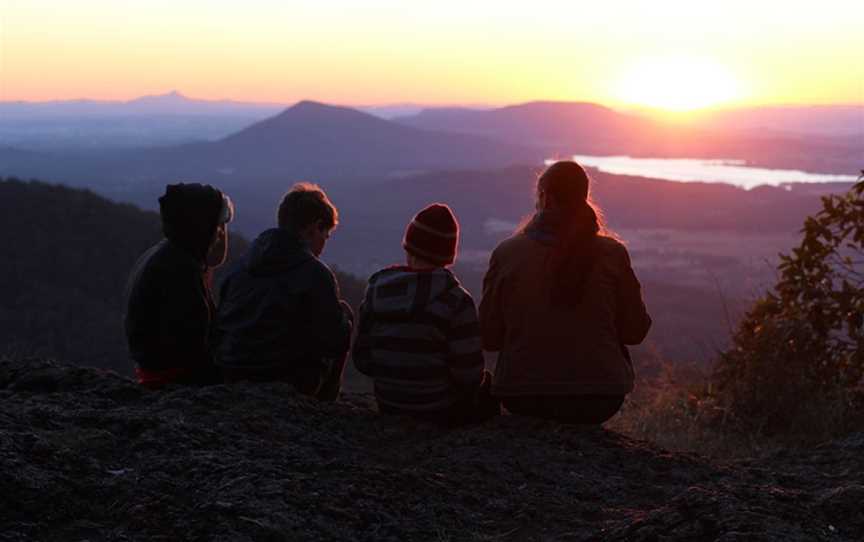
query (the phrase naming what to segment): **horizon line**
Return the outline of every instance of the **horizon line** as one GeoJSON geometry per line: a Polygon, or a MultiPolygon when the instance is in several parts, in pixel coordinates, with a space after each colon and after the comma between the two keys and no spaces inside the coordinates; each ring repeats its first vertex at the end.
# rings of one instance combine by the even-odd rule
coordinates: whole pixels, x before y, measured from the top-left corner
{"type": "Polygon", "coordinates": [[[225,97],[212,98],[206,97],[194,97],[176,89],[172,89],[162,93],[147,93],[128,98],[93,98],[89,97],[55,98],[40,100],[16,99],[6,100],[0,98],[0,105],[42,105],[84,102],[124,105],[148,98],[163,98],[173,96],[196,102],[225,102],[241,105],[264,107],[292,107],[303,102],[314,102],[327,105],[359,109],[368,108],[449,108],[494,109],[540,102],[570,104],[580,103],[596,105],[615,110],[629,111],[658,112],[670,114],[772,108],[842,107],[861,108],[864,112],[864,103],[848,102],[810,102],[740,103],[721,104],[681,111],[677,111],[635,104],[614,103],[573,99],[564,99],[534,98],[509,102],[422,102],[409,100],[390,102],[368,103],[333,102],[311,98],[303,98],[286,101],[264,101],[247,100],[225,97]]]}

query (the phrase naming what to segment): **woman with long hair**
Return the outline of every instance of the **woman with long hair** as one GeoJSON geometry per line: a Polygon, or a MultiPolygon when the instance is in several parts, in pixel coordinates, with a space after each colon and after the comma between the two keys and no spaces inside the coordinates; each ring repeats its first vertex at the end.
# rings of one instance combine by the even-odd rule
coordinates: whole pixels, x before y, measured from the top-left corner
{"type": "Polygon", "coordinates": [[[484,279],[483,296],[479,309],[484,349],[499,352],[492,390],[510,412],[576,424],[601,424],[618,412],[625,397],[633,389],[634,373],[626,345],[638,344],[644,339],[651,324],[627,250],[621,242],[605,230],[600,212],[589,197],[589,177],[580,165],[571,161],[560,161],[550,165],[540,176],[537,183],[535,214],[514,235],[500,243],[491,256],[489,269],[484,279]]]}

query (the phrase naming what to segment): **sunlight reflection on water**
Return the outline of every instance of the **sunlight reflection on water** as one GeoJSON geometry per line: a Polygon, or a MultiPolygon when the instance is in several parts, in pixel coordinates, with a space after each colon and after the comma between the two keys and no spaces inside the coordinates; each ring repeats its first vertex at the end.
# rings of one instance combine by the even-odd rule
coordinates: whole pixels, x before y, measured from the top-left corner
{"type": "Polygon", "coordinates": [[[747,167],[745,162],[740,160],[715,159],[653,158],[634,158],[627,156],[602,156],[574,155],[573,159],[583,165],[597,168],[601,171],[613,174],[637,176],[683,182],[692,181],[728,183],[748,189],[763,185],[777,186],[789,183],[855,182],[857,177],[850,175],[809,173],[797,170],[774,169],[747,167]]]}

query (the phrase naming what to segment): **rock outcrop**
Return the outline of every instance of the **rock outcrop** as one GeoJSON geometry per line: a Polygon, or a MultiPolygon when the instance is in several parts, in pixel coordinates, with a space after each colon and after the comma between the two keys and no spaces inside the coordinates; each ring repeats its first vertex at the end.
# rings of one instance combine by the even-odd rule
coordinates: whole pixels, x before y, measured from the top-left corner
{"type": "Polygon", "coordinates": [[[300,396],[284,384],[243,384],[196,389],[175,387],[152,393],[113,373],[30,360],[0,362],[0,538],[7,540],[459,540],[514,541],[543,540],[862,540],[864,526],[864,435],[858,434],[802,452],[777,454],[763,459],[720,462],[689,454],[675,454],[606,430],[585,430],[508,415],[481,426],[448,431],[408,420],[377,415],[368,396],[350,394],[335,404],[320,404],[300,396]]]}

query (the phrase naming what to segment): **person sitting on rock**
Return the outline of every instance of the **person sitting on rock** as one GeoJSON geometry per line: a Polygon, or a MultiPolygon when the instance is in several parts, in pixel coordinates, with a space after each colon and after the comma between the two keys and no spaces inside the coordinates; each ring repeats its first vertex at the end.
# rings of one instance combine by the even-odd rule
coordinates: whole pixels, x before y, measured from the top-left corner
{"type": "Polygon", "coordinates": [[[460,228],[449,206],[434,203],[418,213],[408,225],[402,242],[408,264],[383,269],[371,276],[358,318],[358,333],[353,350],[353,361],[358,370],[374,379],[374,389],[379,411],[383,413],[409,415],[422,420],[451,425],[481,421],[500,413],[500,406],[489,394],[490,374],[484,370],[477,313],[473,299],[447,267],[455,261],[460,228]]]}
{"type": "Polygon", "coordinates": [[[350,307],[342,300],[334,274],[319,258],[331,233],[338,223],[338,211],[321,188],[313,184],[301,183],[294,186],[282,199],[277,214],[278,227],[264,231],[253,242],[247,255],[230,271],[222,284],[214,340],[216,359],[229,383],[240,380],[259,381],[281,381],[291,383],[300,393],[328,401],[336,401],[340,391],[343,371],[350,344],[353,316],[350,307]]]}
{"type": "Polygon", "coordinates": [[[588,197],[589,178],[581,166],[573,161],[561,161],[552,165],[538,178],[536,212],[528,223],[494,250],[484,282],[479,314],[485,350],[500,352],[491,390],[511,413],[556,420],[567,423],[596,425],[608,420],[619,410],[625,397],[633,389],[634,373],[626,345],[639,344],[645,337],[651,324],[625,245],[609,235],[605,235],[600,215],[588,197]]]}
{"type": "Polygon", "coordinates": [[[212,359],[209,340],[215,309],[210,290],[211,269],[222,264],[226,259],[228,242],[228,224],[233,218],[234,209],[231,200],[219,190],[209,185],[179,183],[167,186],[165,193],[159,200],[162,229],[166,238],[142,254],[132,270],[127,284],[124,326],[129,350],[139,383],[152,389],[171,383],[203,385],[221,383],[221,376],[212,359]]]}

